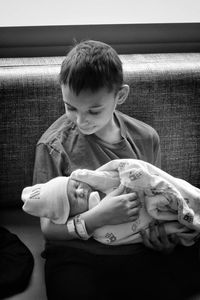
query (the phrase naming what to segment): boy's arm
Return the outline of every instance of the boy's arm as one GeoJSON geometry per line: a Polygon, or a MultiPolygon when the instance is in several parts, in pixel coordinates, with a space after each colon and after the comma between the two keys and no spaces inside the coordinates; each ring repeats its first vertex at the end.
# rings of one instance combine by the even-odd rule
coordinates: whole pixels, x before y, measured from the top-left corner
{"type": "MultiPolygon", "coordinates": [[[[123,194],[124,188],[125,187],[121,186],[110,193],[105,198],[101,200],[99,204],[93,208],[81,214],[82,221],[84,220],[87,232],[91,236],[96,229],[105,225],[110,225],[128,222],[135,221],[138,217],[140,208],[140,204],[135,193],[123,194]]],[[[76,238],[69,233],[68,229],[66,224],[61,225],[55,224],[48,219],[44,218],[41,218],[41,229],[46,239],[55,240],[70,240],[76,238]]]]}
{"type": "MultiPolygon", "coordinates": [[[[45,218],[41,218],[40,221],[42,233],[43,233],[46,239],[53,240],[70,240],[78,238],[78,235],[76,238],[76,235],[72,235],[68,230],[68,228],[67,224],[56,224],[49,219],[45,218]]],[[[90,211],[81,214],[81,218],[85,221],[85,225],[87,230],[87,232],[90,236],[93,234],[94,230],[100,227],[100,223],[102,223],[102,221],[98,223],[98,219],[97,214],[93,215],[93,214],[90,209],[90,211]]]]}
{"type": "MultiPolygon", "coordinates": [[[[90,236],[94,231],[96,229],[104,225],[115,224],[127,222],[135,220],[138,216],[139,207],[138,209],[139,202],[137,201],[135,193],[131,193],[126,195],[120,195],[124,193],[123,192],[123,188],[120,187],[105,197],[97,206],[86,212],[81,214],[82,219],[85,221],[86,228],[90,236]]],[[[62,166],[66,164],[66,162],[62,161],[62,157],[59,152],[57,152],[50,147],[44,144],[40,144],[37,146],[36,153],[35,164],[34,169],[33,184],[42,183],[46,182],[55,177],[59,176],[63,176],[62,171],[62,166]]],[[[61,225],[55,224],[48,219],[44,218],[41,218],[41,229],[44,235],[48,239],[70,240],[74,238],[69,234],[66,224],[61,225]]]]}

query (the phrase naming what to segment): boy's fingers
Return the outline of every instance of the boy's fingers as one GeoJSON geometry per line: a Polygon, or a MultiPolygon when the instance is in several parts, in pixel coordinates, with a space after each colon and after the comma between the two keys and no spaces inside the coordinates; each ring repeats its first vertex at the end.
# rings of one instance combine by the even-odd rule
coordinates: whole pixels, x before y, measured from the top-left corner
{"type": "Polygon", "coordinates": [[[141,236],[144,244],[146,247],[153,249],[153,247],[151,243],[145,230],[141,230],[140,233],[141,236]]]}
{"type": "Polygon", "coordinates": [[[117,197],[117,196],[121,198],[122,200],[129,201],[130,207],[130,209],[136,207],[140,206],[140,201],[136,199],[138,199],[137,193],[135,192],[124,193],[126,188],[125,186],[121,184],[121,185],[108,194],[107,196],[112,197],[117,197]]]}
{"type": "Polygon", "coordinates": [[[140,207],[137,207],[130,209],[129,214],[131,216],[136,216],[138,218],[139,217],[140,207]]]}
{"type": "Polygon", "coordinates": [[[168,236],[164,227],[164,224],[162,223],[160,223],[158,227],[159,233],[160,238],[162,242],[166,247],[170,247],[170,244],[173,243],[174,245],[178,244],[179,240],[178,236],[176,234],[172,234],[169,236],[168,236]]]}
{"type": "Polygon", "coordinates": [[[163,244],[167,246],[169,246],[170,242],[169,244],[169,240],[163,224],[159,224],[158,228],[159,234],[160,239],[163,244]]]}
{"type": "Polygon", "coordinates": [[[124,187],[125,189],[124,185],[120,184],[119,187],[118,187],[108,194],[111,196],[116,196],[121,195],[124,191],[124,187]]]}
{"type": "Polygon", "coordinates": [[[128,222],[133,222],[137,220],[138,218],[138,214],[134,214],[132,215],[128,218],[128,222]]]}
{"type": "Polygon", "coordinates": [[[135,201],[138,197],[136,192],[130,192],[132,193],[124,194],[123,195],[123,199],[131,201],[135,201]]]}
{"type": "Polygon", "coordinates": [[[155,224],[153,221],[151,224],[150,222],[149,229],[149,234],[152,245],[159,249],[160,248],[162,247],[161,243],[158,236],[157,235],[156,226],[155,228],[155,224]]]}
{"type": "Polygon", "coordinates": [[[130,201],[130,209],[137,208],[135,207],[140,208],[141,207],[141,203],[137,198],[135,199],[130,199],[135,201],[130,201]]]}
{"type": "Polygon", "coordinates": [[[179,237],[175,234],[171,234],[170,237],[170,241],[175,245],[177,245],[180,241],[179,237]]]}

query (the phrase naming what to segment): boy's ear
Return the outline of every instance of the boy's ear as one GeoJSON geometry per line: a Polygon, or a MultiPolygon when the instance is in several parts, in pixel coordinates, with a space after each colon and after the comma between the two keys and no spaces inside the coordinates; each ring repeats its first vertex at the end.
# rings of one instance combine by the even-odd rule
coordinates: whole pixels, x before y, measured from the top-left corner
{"type": "Polygon", "coordinates": [[[117,94],[117,104],[120,105],[124,103],[128,96],[130,88],[129,89],[129,85],[125,84],[124,83],[120,89],[117,94]]]}

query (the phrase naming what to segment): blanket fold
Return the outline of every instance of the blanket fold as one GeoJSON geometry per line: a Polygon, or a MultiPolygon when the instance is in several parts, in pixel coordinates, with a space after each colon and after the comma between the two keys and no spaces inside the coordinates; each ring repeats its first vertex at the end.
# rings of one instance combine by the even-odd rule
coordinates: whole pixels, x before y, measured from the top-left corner
{"type": "MultiPolygon", "coordinates": [[[[176,233],[179,237],[182,244],[188,246],[194,244],[200,233],[200,190],[183,180],[172,176],[160,169],[148,163],[141,160],[131,159],[118,159],[111,161],[94,171],[88,170],[78,170],[72,173],[72,178],[86,182],[95,189],[104,192],[109,192],[120,184],[122,184],[130,190],[140,194],[141,208],[139,218],[134,222],[110,226],[105,226],[96,231],[94,237],[104,243],[108,243],[113,245],[123,243],[133,243],[141,241],[139,230],[144,229],[149,230],[149,223],[154,219],[159,220],[164,222],[166,231],[169,234],[176,233]]],[[[91,193],[90,202],[90,209],[93,205],[91,203],[93,202],[97,204],[97,194],[94,202],[91,193]]]]}

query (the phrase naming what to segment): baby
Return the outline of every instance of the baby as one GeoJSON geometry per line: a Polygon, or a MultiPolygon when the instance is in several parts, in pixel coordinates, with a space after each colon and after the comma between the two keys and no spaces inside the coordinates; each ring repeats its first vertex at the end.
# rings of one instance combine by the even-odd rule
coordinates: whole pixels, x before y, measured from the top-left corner
{"type": "Polygon", "coordinates": [[[168,234],[174,233],[178,234],[183,245],[192,245],[199,234],[200,226],[200,190],[181,179],[175,178],[158,168],[144,161],[133,159],[116,159],[106,164],[94,171],[90,170],[76,170],[68,177],[57,177],[46,183],[24,188],[22,192],[22,200],[24,201],[23,210],[30,214],[51,219],[53,223],[61,224],[65,224],[70,216],[74,216],[94,207],[108,193],[121,184],[125,186],[125,192],[134,191],[138,194],[141,204],[139,216],[137,220],[132,222],[109,226],[105,226],[96,230],[92,237],[105,244],[115,245],[141,242],[141,238],[139,233],[141,229],[149,230],[149,224],[153,219],[162,220],[165,225],[165,229],[168,234]]]}
{"type": "MultiPolygon", "coordinates": [[[[74,179],[70,177],[61,177],[61,176],[52,179],[45,183],[41,184],[37,184],[33,186],[27,187],[23,189],[21,198],[24,203],[23,208],[24,211],[32,215],[40,217],[45,217],[51,219],[54,223],[61,224],[65,224],[69,216],[72,217],[85,211],[91,208],[89,204],[91,197],[90,197],[93,190],[91,186],[84,182],[74,179]]],[[[94,193],[92,198],[94,202],[96,198],[96,193],[94,193]]],[[[99,191],[98,196],[100,195],[106,195],[99,191]]]]}

